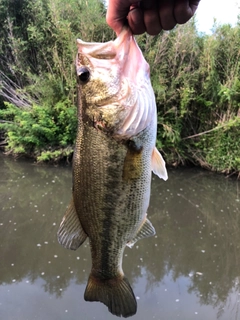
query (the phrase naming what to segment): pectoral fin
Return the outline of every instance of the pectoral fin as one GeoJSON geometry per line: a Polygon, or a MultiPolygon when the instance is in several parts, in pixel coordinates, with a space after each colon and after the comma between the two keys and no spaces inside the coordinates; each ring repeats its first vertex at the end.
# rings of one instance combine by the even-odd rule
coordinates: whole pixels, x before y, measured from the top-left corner
{"type": "Polygon", "coordinates": [[[127,246],[131,248],[137,241],[143,238],[149,237],[155,235],[155,230],[151,222],[146,218],[145,219],[143,223],[139,229],[135,237],[133,237],[133,239],[127,243],[127,246]]]}
{"type": "Polygon", "coordinates": [[[86,240],[87,236],[82,227],[79,220],[74,204],[73,199],[72,199],[68,207],[61,223],[57,234],[59,243],[63,246],[68,249],[75,250],[86,240]]]}
{"type": "Polygon", "coordinates": [[[166,181],[168,178],[168,176],[167,171],[165,166],[165,162],[156,147],[155,147],[152,154],[152,171],[160,178],[161,178],[166,181]]]}

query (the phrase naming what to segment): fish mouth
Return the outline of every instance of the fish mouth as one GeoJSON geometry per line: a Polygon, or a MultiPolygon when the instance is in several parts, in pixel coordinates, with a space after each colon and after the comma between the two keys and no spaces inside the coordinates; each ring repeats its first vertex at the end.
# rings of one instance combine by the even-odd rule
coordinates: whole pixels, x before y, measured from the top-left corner
{"type": "Polygon", "coordinates": [[[128,79],[129,83],[138,86],[137,79],[138,74],[142,78],[149,78],[150,73],[148,64],[145,60],[140,49],[137,44],[132,32],[129,27],[125,26],[122,30],[118,37],[114,40],[103,43],[97,42],[87,42],[77,39],[78,51],[77,59],[76,64],[77,68],[81,66],[86,66],[93,70],[96,68],[108,71],[112,67],[118,66],[118,77],[122,79],[128,79]]]}
{"type": "Polygon", "coordinates": [[[130,50],[130,45],[132,41],[136,42],[135,41],[131,31],[128,27],[124,27],[122,31],[117,38],[113,42],[112,40],[104,43],[96,42],[87,42],[80,40],[82,39],[77,39],[78,51],[79,54],[85,56],[89,56],[89,59],[94,58],[98,60],[108,60],[117,59],[119,63],[119,61],[123,61],[127,57],[130,50]]]}

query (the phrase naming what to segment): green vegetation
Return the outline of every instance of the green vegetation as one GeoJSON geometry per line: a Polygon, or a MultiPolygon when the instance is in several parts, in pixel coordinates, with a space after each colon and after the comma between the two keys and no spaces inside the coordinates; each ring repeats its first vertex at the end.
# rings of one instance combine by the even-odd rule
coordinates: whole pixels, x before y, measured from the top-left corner
{"type": "Polygon", "coordinates": [[[76,108],[67,105],[65,100],[65,103],[60,102],[56,103],[52,108],[46,105],[42,106],[33,105],[31,109],[28,110],[17,107],[10,103],[6,103],[6,110],[0,110],[0,116],[2,113],[5,119],[11,119],[2,123],[2,128],[6,130],[8,134],[8,149],[16,154],[26,154],[36,158],[40,161],[46,161],[54,158],[55,162],[63,157],[69,157],[73,150],[72,146],[73,142],[73,137],[75,136],[77,123],[76,108]]]}
{"type": "MultiPolygon", "coordinates": [[[[70,156],[72,152],[76,133],[76,99],[74,62],[76,51],[76,38],[81,38],[87,41],[106,41],[114,38],[114,34],[105,24],[105,9],[100,0],[83,1],[79,0],[37,0],[33,2],[29,0],[16,1],[16,5],[12,6],[9,0],[0,0],[0,131],[5,132],[6,150],[12,154],[27,154],[40,161],[51,160],[56,161],[70,156]]],[[[158,108],[158,137],[157,146],[163,153],[168,163],[174,165],[193,163],[214,170],[229,173],[240,171],[240,42],[240,22],[235,28],[228,25],[216,26],[211,36],[198,34],[193,20],[188,23],[155,37],[151,37],[145,34],[137,37],[138,42],[151,68],[151,75],[158,108]]]]}
{"type": "Polygon", "coordinates": [[[72,155],[77,126],[75,80],[75,69],[74,62],[76,54],[76,39],[81,38],[87,41],[104,41],[114,38],[114,33],[107,26],[105,20],[105,9],[102,3],[97,0],[86,1],[78,0],[40,0],[32,1],[26,0],[16,1],[16,5],[12,6],[9,0],[0,0],[0,97],[0,130],[4,130],[7,143],[6,150],[13,155],[24,154],[41,161],[51,160],[56,161],[63,158],[67,158],[72,155]]]}
{"type": "Polygon", "coordinates": [[[234,172],[238,173],[240,169],[240,70],[240,24],[233,28],[229,25],[217,26],[212,36],[198,35],[194,21],[183,26],[179,26],[170,32],[154,38],[143,35],[138,39],[147,60],[151,64],[153,86],[156,96],[158,111],[158,147],[164,150],[167,162],[177,165],[189,162],[217,171],[223,171],[227,173],[234,172]]]}

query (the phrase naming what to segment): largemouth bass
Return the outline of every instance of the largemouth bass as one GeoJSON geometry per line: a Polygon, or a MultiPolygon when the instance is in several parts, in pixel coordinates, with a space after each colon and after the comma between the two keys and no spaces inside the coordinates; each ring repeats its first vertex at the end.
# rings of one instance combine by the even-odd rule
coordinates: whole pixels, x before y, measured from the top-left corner
{"type": "Polygon", "coordinates": [[[76,61],[78,101],[78,128],[73,163],[73,182],[72,199],[59,228],[58,235],[59,242],[66,248],[76,250],[89,237],[92,261],[92,267],[84,297],[86,301],[99,301],[105,304],[113,315],[126,317],[134,315],[137,309],[137,303],[132,289],[122,270],[122,259],[125,246],[131,246],[139,239],[154,235],[155,231],[146,214],[149,204],[152,171],[161,178],[168,179],[164,161],[155,147],[156,138],[157,122],[155,99],[150,80],[149,67],[129,29],[125,28],[115,41],[111,41],[104,43],[88,43],[78,39],[78,52],[76,61]]]}

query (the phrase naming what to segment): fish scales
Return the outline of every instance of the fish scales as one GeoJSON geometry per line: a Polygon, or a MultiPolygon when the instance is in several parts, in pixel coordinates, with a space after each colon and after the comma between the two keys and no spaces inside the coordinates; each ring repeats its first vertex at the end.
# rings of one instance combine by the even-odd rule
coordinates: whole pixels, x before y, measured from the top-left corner
{"type": "MultiPolygon", "coordinates": [[[[123,179],[123,171],[125,160],[128,150],[127,146],[114,140],[92,127],[83,125],[82,127],[84,132],[79,132],[76,144],[76,148],[73,168],[73,176],[77,181],[81,181],[81,185],[78,189],[74,187],[73,195],[76,208],[81,208],[86,210],[86,214],[81,216],[81,224],[84,230],[89,236],[90,243],[92,250],[93,268],[101,273],[104,272],[106,276],[112,277],[112,274],[107,274],[109,268],[114,275],[120,271],[113,267],[119,265],[119,259],[121,259],[122,248],[131,240],[133,234],[139,226],[148,207],[143,207],[142,200],[143,195],[147,192],[148,198],[150,189],[147,187],[151,178],[149,163],[143,153],[139,162],[140,166],[136,166],[134,170],[142,172],[140,179],[123,179]],[[74,169],[83,166],[83,170],[74,169]],[[98,246],[102,249],[97,250],[98,246]],[[94,247],[96,242],[97,248],[94,247]],[[115,254],[111,254],[113,250],[115,254]]],[[[146,139],[145,144],[147,144],[146,134],[141,135],[146,139]]],[[[153,150],[143,150],[150,153],[153,150]]]]}
{"type": "Polygon", "coordinates": [[[126,246],[130,247],[137,241],[142,238],[154,235],[155,231],[146,214],[150,200],[151,171],[166,181],[167,177],[164,161],[155,147],[157,122],[155,100],[149,77],[149,68],[129,29],[125,28],[116,40],[105,43],[88,43],[78,40],[79,50],[76,63],[78,80],[78,129],[73,161],[73,184],[72,199],[59,228],[58,235],[59,242],[66,248],[76,250],[89,237],[92,261],[92,268],[84,296],[86,301],[99,301],[105,304],[113,315],[126,317],[134,315],[137,309],[136,298],[129,283],[122,270],[122,263],[123,253],[126,246]]]}

